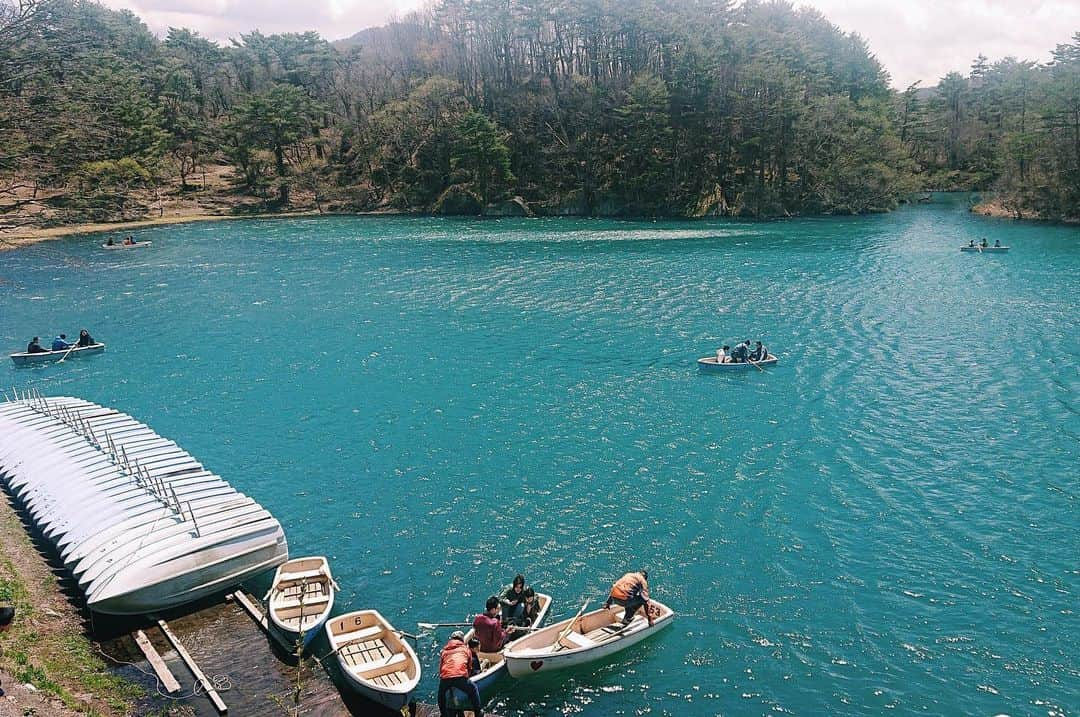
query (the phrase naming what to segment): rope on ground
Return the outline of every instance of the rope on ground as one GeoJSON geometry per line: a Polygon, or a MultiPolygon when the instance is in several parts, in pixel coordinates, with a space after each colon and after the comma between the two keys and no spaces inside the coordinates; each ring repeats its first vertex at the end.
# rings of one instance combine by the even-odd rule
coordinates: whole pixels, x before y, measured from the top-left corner
{"type": "MultiPolygon", "coordinates": [[[[200,682],[196,681],[195,685],[191,692],[186,694],[172,695],[162,691],[162,682],[155,672],[144,669],[137,663],[123,660],[108,654],[101,648],[100,644],[95,642],[94,647],[107,660],[115,664],[129,666],[154,679],[156,693],[163,698],[176,701],[182,701],[205,694],[205,689],[200,682]]],[[[226,692],[234,688],[229,674],[222,673],[208,677],[214,690],[218,692],[226,692]]]]}

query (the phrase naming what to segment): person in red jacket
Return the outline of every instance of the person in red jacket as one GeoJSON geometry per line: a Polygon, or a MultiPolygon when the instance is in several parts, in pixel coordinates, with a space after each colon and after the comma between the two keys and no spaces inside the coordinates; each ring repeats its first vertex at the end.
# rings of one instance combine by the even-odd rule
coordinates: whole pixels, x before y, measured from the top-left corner
{"type": "Polygon", "coordinates": [[[440,716],[445,717],[449,714],[447,707],[447,696],[450,690],[455,688],[463,692],[468,698],[476,717],[483,717],[478,688],[469,679],[478,664],[476,652],[479,643],[471,639],[469,646],[464,643],[464,634],[460,631],[455,631],[443,649],[440,656],[439,674],[440,678],[437,699],[440,716]]]}
{"type": "Polygon", "coordinates": [[[651,627],[654,621],[649,609],[648,573],[645,569],[638,572],[627,573],[614,583],[604,606],[606,610],[613,603],[625,607],[622,625],[628,625],[631,621],[639,608],[644,606],[644,613],[651,627]]]}
{"type": "Polygon", "coordinates": [[[476,616],[473,624],[474,634],[480,641],[480,651],[493,653],[500,651],[504,646],[507,640],[507,635],[500,620],[500,612],[501,608],[499,598],[495,596],[491,596],[486,600],[486,612],[476,616]]]}

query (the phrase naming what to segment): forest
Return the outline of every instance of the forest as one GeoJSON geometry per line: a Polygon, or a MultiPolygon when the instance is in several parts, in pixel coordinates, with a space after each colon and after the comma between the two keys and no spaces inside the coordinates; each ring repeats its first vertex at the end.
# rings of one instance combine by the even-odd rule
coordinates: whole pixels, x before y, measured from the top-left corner
{"type": "Polygon", "coordinates": [[[333,44],[313,32],[264,35],[255,29],[223,45],[179,27],[158,38],[133,14],[81,0],[0,0],[0,225],[15,226],[127,220],[147,215],[164,195],[220,201],[230,212],[323,211],[698,217],[713,216],[773,217],[889,211],[918,191],[973,190],[987,193],[1015,216],[1074,221],[1080,214],[1080,31],[1045,64],[1011,58],[975,58],[967,73],[951,72],[932,88],[889,89],[889,76],[861,36],[844,33],[821,14],[781,0],[439,0],[423,10],[333,44]],[[216,170],[226,179],[221,187],[206,184],[216,170]]]}

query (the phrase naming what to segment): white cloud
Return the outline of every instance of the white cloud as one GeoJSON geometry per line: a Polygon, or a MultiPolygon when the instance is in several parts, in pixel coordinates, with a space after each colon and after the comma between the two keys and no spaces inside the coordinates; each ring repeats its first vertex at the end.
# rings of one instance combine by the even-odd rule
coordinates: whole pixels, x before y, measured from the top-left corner
{"type": "MultiPolygon", "coordinates": [[[[950,71],[968,72],[972,61],[981,53],[992,61],[1011,56],[1045,63],[1055,45],[1071,41],[1072,34],[1080,30],[1080,2],[1074,0],[795,0],[796,4],[816,7],[841,29],[861,34],[890,74],[894,86],[901,89],[918,80],[930,87],[950,71]]],[[[106,6],[131,9],[157,34],[164,35],[170,26],[185,27],[221,43],[258,28],[263,33],[316,31],[329,40],[346,38],[365,28],[385,24],[388,20],[426,4],[424,0],[192,0],[102,0],[106,6]]]]}

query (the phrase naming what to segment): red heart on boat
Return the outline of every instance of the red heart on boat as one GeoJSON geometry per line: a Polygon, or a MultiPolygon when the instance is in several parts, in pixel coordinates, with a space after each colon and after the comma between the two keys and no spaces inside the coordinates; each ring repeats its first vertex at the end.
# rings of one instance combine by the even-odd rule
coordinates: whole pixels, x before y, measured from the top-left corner
{"type": "Polygon", "coordinates": [[[543,661],[530,661],[530,666],[533,671],[538,671],[541,667],[543,665],[543,661]]]}

